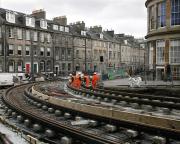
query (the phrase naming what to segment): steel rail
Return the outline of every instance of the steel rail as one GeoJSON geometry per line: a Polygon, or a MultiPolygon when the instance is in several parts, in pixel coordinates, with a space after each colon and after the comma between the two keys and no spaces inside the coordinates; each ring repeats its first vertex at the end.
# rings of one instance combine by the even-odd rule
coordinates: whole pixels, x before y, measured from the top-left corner
{"type": "MultiPolygon", "coordinates": [[[[19,88],[24,86],[18,86],[8,89],[3,97],[3,101],[10,107],[16,111],[17,111],[26,117],[27,117],[34,120],[34,121],[38,121],[39,123],[43,123],[43,124],[48,126],[54,129],[59,131],[63,131],[64,134],[70,135],[74,138],[79,139],[83,141],[88,143],[99,144],[117,144],[117,142],[111,141],[110,141],[107,139],[102,138],[94,134],[86,133],[77,129],[71,127],[63,124],[59,122],[46,117],[41,116],[43,115],[38,115],[32,112],[33,111],[28,111],[27,108],[25,108],[21,107],[17,104],[21,102],[18,102],[15,98],[11,96],[13,89],[15,92],[15,89],[19,88]]],[[[28,87],[28,85],[25,86],[28,87]]],[[[19,94],[20,96],[20,93],[19,94]]]]}
{"type": "MultiPolygon", "coordinates": [[[[140,94],[139,97],[134,94],[133,96],[133,94],[129,95],[126,93],[123,94],[125,95],[111,95],[102,91],[100,92],[99,92],[95,90],[93,91],[85,89],[79,89],[72,87],[68,85],[68,88],[73,89],[71,90],[77,91],[83,93],[90,94],[88,95],[93,95],[97,97],[113,99],[119,101],[124,101],[133,103],[137,103],[141,105],[143,104],[145,105],[149,105],[158,107],[162,107],[172,109],[176,109],[180,110],[180,103],[169,103],[168,99],[166,102],[156,101],[150,101],[153,100],[157,100],[156,97],[153,97],[148,95],[148,97],[145,96],[147,95],[141,95],[141,98],[143,99],[139,99],[140,98],[140,94]],[[134,97],[138,97],[138,99],[133,98],[134,97]],[[127,97],[124,96],[129,96],[127,97]]],[[[177,99],[176,99],[177,101],[174,100],[174,102],[176,102],[179,100],[177,99]]],[[[162,97],[161,99],[163,99],[162,97]]]]}

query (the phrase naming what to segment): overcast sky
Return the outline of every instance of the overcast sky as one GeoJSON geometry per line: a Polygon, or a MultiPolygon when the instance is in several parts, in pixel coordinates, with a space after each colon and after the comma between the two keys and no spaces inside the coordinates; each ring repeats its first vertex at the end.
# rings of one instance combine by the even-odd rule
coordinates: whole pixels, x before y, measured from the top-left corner
{"type": "Polygon", "coordinates": [[[87,27],[97,25],[101,25],[104,30],[115,30],[115,33],[124,33],[128,35],[132,35],[136,37],[144,37],[146,34],[146,24],[147,26],[146,17],[146,9],[144,4],[146,0],[0,0],[1,7],[21,12],[31,14],[32,10],[36,10],[42,8],[46,11],[46,15],[48,19],[59,16],[66,15],[68,23],[79,21],[84,21],[87,27]]]}

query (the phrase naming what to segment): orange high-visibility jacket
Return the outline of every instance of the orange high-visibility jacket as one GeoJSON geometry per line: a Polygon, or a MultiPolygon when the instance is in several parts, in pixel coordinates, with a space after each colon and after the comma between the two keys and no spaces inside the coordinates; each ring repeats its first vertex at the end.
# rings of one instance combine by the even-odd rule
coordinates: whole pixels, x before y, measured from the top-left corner
{"type": "Polygon", "coordinates": [[[97,83],[99,80],[99,76],[96,74],[92,76],[92,87],[95,88],[96,88],[97,84],[97,83]]]}
{"type": "Polygon", "coordinates": [[[86,85],[86,87],[89,87],[90,81],[90,79],[88,75],[85,75],[84,77],[86,85]]]}
{"type": "Polygon", "coordinates": [[[71,79],[71,84],[70,82],[71,86],[73,86],[74,88],[75,77],[76,76],[72,76],[71,79]]]}
{"type": "Polygon", "coordinates": [[[78,74],[75,78],[75,87],[79,89],[81,86],[81,79],[79,75],[78,74]]]}

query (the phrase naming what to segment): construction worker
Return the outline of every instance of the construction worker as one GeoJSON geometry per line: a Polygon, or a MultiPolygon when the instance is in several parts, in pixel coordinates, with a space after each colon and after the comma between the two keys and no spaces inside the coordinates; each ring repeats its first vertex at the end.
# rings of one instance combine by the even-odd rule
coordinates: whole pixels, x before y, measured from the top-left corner
{"type": "Polygon", "coordinates": [[[84,80],[86,88],[89,88],[90,84],[90,78],[88,74],[87,73],[86,71],[84,74],[84,80]]]}
{"type": "Polygon", "coordinates": [[[69,84],[72,85],[74,80],[74,78],[72,74],[69,74],[69,84]]]}
{"type": "Polygon", "coordinates": [[[80,89],[81,85],[81,73],[79,71],[75,77],[74,84],[75,88],[80,89]]]}
{"type": "Polygon", "coordinates": [[[92,78],[92,85],[93,89],[95,89],[99,80],[99,77],[96,72],[94,72],[92,78]]]}

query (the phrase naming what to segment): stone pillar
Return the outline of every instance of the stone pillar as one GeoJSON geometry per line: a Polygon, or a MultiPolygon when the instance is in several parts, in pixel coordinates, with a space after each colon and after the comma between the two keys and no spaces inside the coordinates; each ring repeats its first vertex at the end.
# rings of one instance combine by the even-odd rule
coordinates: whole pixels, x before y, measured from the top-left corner
{"type": "Polygon", "coordinates": [[[171,24],[171,0],[166,0],[166,25],[167,29],[170,28],[171,24]]]}
{"type": "Polygon", "coordinates": [[[168,63],[169,65],[169,49],[170,43],[168,39],[166,39],[165,42],[164,57],[165,59],[165,64],[167,64],[168,63]]]}

